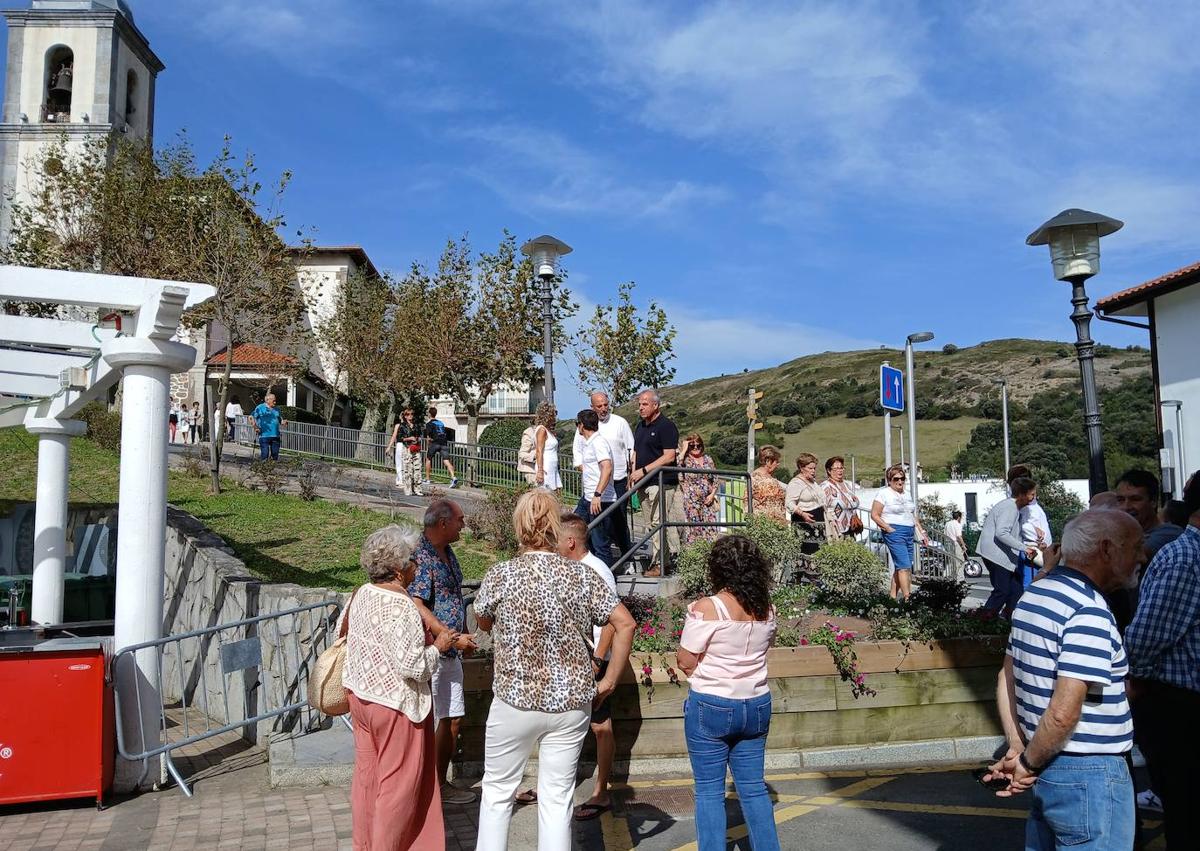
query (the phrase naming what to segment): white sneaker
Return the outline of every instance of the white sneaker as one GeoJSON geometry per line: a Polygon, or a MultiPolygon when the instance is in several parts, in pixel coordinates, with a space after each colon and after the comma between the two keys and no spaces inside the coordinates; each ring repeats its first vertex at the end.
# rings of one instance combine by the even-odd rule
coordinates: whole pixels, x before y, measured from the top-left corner
{"type": "Polygon", "coordinates": [[[1148,789],[1136,795],[1136,808],[1159,813],[1163,813],[1163,807],[1161,799],[1156,795],[1152,789],[1148,789]]]}
{"type": "Polygon", "coordinates": [[[441,785],[441,796],[443,803],[455,805],[463,805],[472,803],[476,800],[476,796],[472,791],[456,787],[449,783],[441,785]]]}

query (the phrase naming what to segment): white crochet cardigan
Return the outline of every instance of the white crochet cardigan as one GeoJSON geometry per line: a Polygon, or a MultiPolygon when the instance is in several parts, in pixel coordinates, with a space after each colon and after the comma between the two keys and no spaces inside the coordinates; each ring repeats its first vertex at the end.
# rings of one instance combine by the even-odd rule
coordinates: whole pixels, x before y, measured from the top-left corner
{"type": "Polygon", "coordinates": [[[422,722],[431,712],[432,700],[429,682],[439,663],[439,653],[435,646],[426,646],[424,629],[419,611],[408,595],[367,584],[360,588],[341,618],[350,617],[343,671],[343,684],[361,700],[386,706],[401,712],[416,724],[422,722]]]}

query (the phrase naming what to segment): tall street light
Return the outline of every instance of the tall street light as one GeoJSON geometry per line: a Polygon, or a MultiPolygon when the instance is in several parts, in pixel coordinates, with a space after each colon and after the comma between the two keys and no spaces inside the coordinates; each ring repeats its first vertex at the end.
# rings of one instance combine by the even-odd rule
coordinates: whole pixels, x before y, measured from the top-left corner
{"type": "Polygon", "coordinates": [[[1007,378],[1001,378],[999,379],[993,379],[993,383],[998,384],[1001,388],[1003,435],[1004,461],[1005,476],[1006,478],[1011,467],[1010,445],[1007,388],[1007,378]]]}
{"type": "Polygon", "coordinates": [[[545,396],[548,403],[554,405],[553,354],[553,283],[558,274],[558,259],[572,251],[571,247],[557,238],[547,235],[542,235],[525,243],[521,249],[523,253],[531,258],[534,273],[539,280],[539,293],[543,308],[543,345],[545,396]]]}
{"type": "Polygon", "coordinates": [[[1055,279],[1071,282],[1072,287],[1073,321],[1077,334],[1076,347],[1080,368],[1084,408],[1084,419],[1089,455],[1089,489],[1092,496],[1108,489],[1104,457],[1094,369],[1094,342],[1090,336],[1090,314],[1084,283],[1099,271],[1100,239],[1122,228],[1124,222],[1096,213],[1073,208],[1062,212],[1039,227],[1026,240],[1028,245],[1049,245],[1055,279]]]}
{"type": "MultiPolygon", "coordinates": [[[[907,382],[907,397],[906,401],[909,427],[909,470],[908,474],[911,496],[915,510],[919,512],[918,489],[918,464],[916,418],[916,407],[913,348],[914,344],[934,340],[934,334],[928,331],[911,333],[907,336],[905,350],[907,382]]],[[[920,546],[914,546],[914,574],[920,563],[920,546]]]]}

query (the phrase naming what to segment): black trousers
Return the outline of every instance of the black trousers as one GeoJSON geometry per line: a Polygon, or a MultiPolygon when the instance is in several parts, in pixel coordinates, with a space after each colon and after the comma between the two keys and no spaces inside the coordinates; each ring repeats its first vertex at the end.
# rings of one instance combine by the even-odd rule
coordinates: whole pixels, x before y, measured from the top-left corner
{"type": "Polygon", "coordinates": [[[1153,789],[1163,802],[1166,841],[1168,849],[1196,849],[1200,830],[1200,809],[1197,805],[1195,769],[1200,762],[1200,693],[1154,681],[1143,681],[1144,693],[1132,705],[1136,738],[1146,759],[1153,789]]]}
{"type": "MultiPolygon", "coordinates": [[[[611,537],[618,551],[615,557],[619,558],[629,551],[632,545],[628,521],[629,508],[627,503],[620,511],[616,511],[609,517],[611,537]]],[[[628,490],[628,478],[614,480],[613,484],[618,501],[628,490]]]]}

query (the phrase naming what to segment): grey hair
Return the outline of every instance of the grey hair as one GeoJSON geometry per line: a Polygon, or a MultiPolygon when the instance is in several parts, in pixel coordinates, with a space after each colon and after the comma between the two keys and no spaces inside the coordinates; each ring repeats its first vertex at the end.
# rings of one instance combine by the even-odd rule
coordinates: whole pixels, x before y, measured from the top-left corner
{"type": "Polygon", "coordinates": [[[611,398],[608,392],[604,390],[599,389],[595,389],[589,393],[589,403],[593,396],[599,395],[603,396],[606,401],[611,403],[611,398]]]}
{"type": "Polygon", "coordinates": [[[413,555],[420,543],[420,536],[414,531],[393,524],[381,528],[370,534],[365,541],[361,550],[360,563],[371,582],[382,582],[393,578],[398,570],[412,559],[413,555]]]}
{"type": "Polygon", "coordinates": [[[1100,552],[1104,541],[1119,543],[1123,541],[1125,536],[1132,533],[1136,523],[1130,515],[1117,509],[1100,508],[1085,510],[1070,520],[1064,528],[1060,543],[1063,562],[1069,566],[1085,565],[1094,559],[1100,552]]]}
{"type": "Polygon", "coordinates": [[[647,388],[642,390],[636,395],[639,400],[642,395],[649,395],[652,401],[657,404],[661,403],[660,396],[656,390],[647,388]]]}
{"type": "Polygon", "coordinates": [[[440,523],[444,521],[451,521],[454,517],[454,511],[455,505],[450,500],[444,499],[435,499],[430,503],[425,512],[423,518],[423,525],[425,529],[436,527],[440,523]]]}

